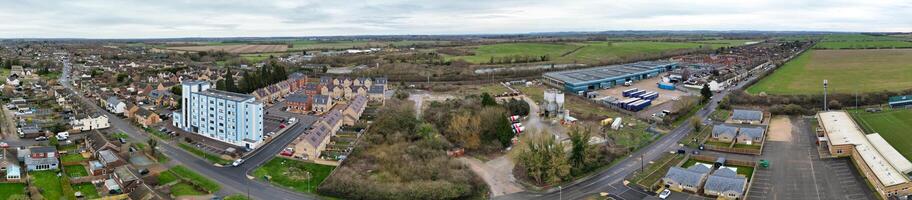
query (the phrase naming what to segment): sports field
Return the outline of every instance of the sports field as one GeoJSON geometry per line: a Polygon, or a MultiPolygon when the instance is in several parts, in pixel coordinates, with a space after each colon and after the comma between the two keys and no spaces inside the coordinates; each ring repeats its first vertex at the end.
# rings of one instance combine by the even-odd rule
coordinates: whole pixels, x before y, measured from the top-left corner
{"type": "Polygon", "coordinates": [[[829,84],[828,91],[832,93],[844,93],[867,92],[890,90],[900,90],[912,88],[912,49],[878,49],[874,50],[811,50],[790,61],[765,78],[748,88],[747,91],[752,94],[758,94],[762,92],[769,94],[822,94],[822,80],[827,79],[829,84]]]}
{"type": "Polygon", "coordinates": [[[858,123],[864,129],[866,133],[879,133],[880,135],[906,158],[912,160],[912,132],[908,131],[912,129],[912,110],[906,109],[902,109],[900,110],[886,110],[882,112],[870,113],[863,110],[854,110],[850,112],[858,123]]]}
{"type": "Polygon", "coordinates": [[[588,42],[558,43],[503,43],[471,47],[475,54],[471,56],[450,56],[449,59],[462,59],[472,63],[481,64],[488,63],[492,57],[523,56],[542,56],[547,55],[551,61],[562,63],[596,63],[600,61],[607,61],[614,60],[628,56],[644,54],[653,54],[685,49],[700,48],[714,48],[743,45],[750,41],[746,40],[708,40],[704,41],[682,42],[627,41],[610,41],[588,42]]]}

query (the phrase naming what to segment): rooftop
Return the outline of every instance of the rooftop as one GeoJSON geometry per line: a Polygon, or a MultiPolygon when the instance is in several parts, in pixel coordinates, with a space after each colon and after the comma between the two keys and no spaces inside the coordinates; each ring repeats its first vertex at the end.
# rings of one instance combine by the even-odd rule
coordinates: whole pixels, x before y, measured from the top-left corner
{"type": "Polygon", "coordinates": [[[676,64],[675,62],[641,61],[643,62],[631,63],[619,65],[614,65],[604,66],[582,69],[571,70],[545,73],[544,76],[556,79],[571,84],[585,84],[591,82],[601,81],[604,79],[608,79],[642,72],[664,67],[667,65],[676,64]]]}
{"type": "Polygon", "coordinates": [[[735,109],[732,113],[732,119],[735,120],[749,120],[758,121],[762,120],[763,114],[761,111],[752,110],[748,110],[735,109]]]}
{"type": "Polygon", "coordinates": [[[198,92],[198,93],[203,95],[215,97],[232,100],[235,101],[243,101],[255,98],[254,96],[246,94],[235,93],[231,92],[224,91],[212,89],[208,89],[208,90],[198,92]]]}
{"type": "MultiPolygon", "coordinates": [[[[872,143],[859,128],[852,119],[849,114],[843,111],[828,111],[818,113],[818,117],[832,145],[854,145],[855,150],[862,158],[865,164],[873,171],[879,182],[885,186],[890,186],[908,182],[910,181],[908,177],[898,171],[887,159],[898,159],[884,156],[879,150],[874,148],[872,143]]],[[[892,145],[888,148],[892,149],[892,145]]]]}

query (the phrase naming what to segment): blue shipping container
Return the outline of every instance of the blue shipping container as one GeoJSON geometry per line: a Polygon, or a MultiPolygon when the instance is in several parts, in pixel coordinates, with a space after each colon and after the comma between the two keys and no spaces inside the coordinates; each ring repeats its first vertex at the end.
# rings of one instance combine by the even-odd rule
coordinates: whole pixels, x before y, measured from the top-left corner
{"type": "Polygon", "coordinates": [[[668,90],[675,90],[675,85],[670,83],[658,83],[658,88],[668,90]]]}

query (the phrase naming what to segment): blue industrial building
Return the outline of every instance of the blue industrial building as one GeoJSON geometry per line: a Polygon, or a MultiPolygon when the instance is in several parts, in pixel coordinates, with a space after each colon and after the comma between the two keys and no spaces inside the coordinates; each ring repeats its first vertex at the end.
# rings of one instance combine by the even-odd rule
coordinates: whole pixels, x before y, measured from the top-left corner
{"type": "Polygon", "coordinates": [[[678,68],[678,63],[674,62],[644,61],[640,62],[617,65],[604,66],[582,69],[570,70],[545,73],[543,76],[546,84],[561,88],[567,91],[575,94],[580,92],[611,88],[623,84],[628,81],[637,81],[657,76],[661,73],[669,71],[678,68]]]}
{"type": "Polygon", "coordinates": [[[905,96],[894,96],[889,98],[889,102],[888,102],[891,108],[893,108],[912,107],[912,95],[909,95],[905,96]]]}

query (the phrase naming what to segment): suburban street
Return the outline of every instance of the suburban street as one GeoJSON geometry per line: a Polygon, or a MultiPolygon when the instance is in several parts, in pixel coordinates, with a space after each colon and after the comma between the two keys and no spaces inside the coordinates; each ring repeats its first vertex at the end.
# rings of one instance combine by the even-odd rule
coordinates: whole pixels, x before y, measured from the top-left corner
{"type": "MultiPolygon", "coordinates": [[[[689,123],[684,123],[649,145],[633,153],[627,158],[606,170],[584,180],[567,184],[559,188],[553,188],[545,192],[522,192],[496,197],[494,199],[503,199],[507,200],[518,199],[581,199],[604,192],[609,193],[611,197],[618,199],[637,200],[652,194],[624,185],[623,181],[630,175],[641,168],[642,164],[659,158],[662,154],[679,149],[677,142],[685,136],[693,131],[693,126],[689,123]]],[[[757,77],[753,76],[747,80],[739,82],[736,86],[730,88],[719,93],[715,93],[709,103],[696,113],[695,115],[705,122],[712,112],[718,107],[718,102],[728,95],[729,91],[738,89],[746,86],[744,85],[757,77]]]]}
{"type": "MultiPolygon", "coordinates": [[[[249,194],[252,199],[316,199],[315,196],[296,192],[274,186],[268,183],[249,179],[254,177],[248,177],[246,172],[250,172],[258,166],[266,162],[276,155],[295,138],[305,131],[313,121],[306,123],[302,122],[293,125],[285,133],[280,135],[271,142],[266,144],[250,155],[243,164],[237,167],[216,167],[205,160],[183,150],[170,142],[160,143],[159,150],[171,159],[170,166],[181,165],[189,168],[221,184],[223,188],[216,194],[220,196],[235,194],[249,194]]],[[[134,126],[129,122],[104,110],[91,100],[86,98],[77,90],[73,89],[68,79],[72,68],[68,61],[64,61],[64,69],[60,81],[64,87],[75,93],[76,98],[83,104],[108,116],[111,128],[128,134],[131,141],[144,143],[149,137],[144,131],[134,126]]]]}

